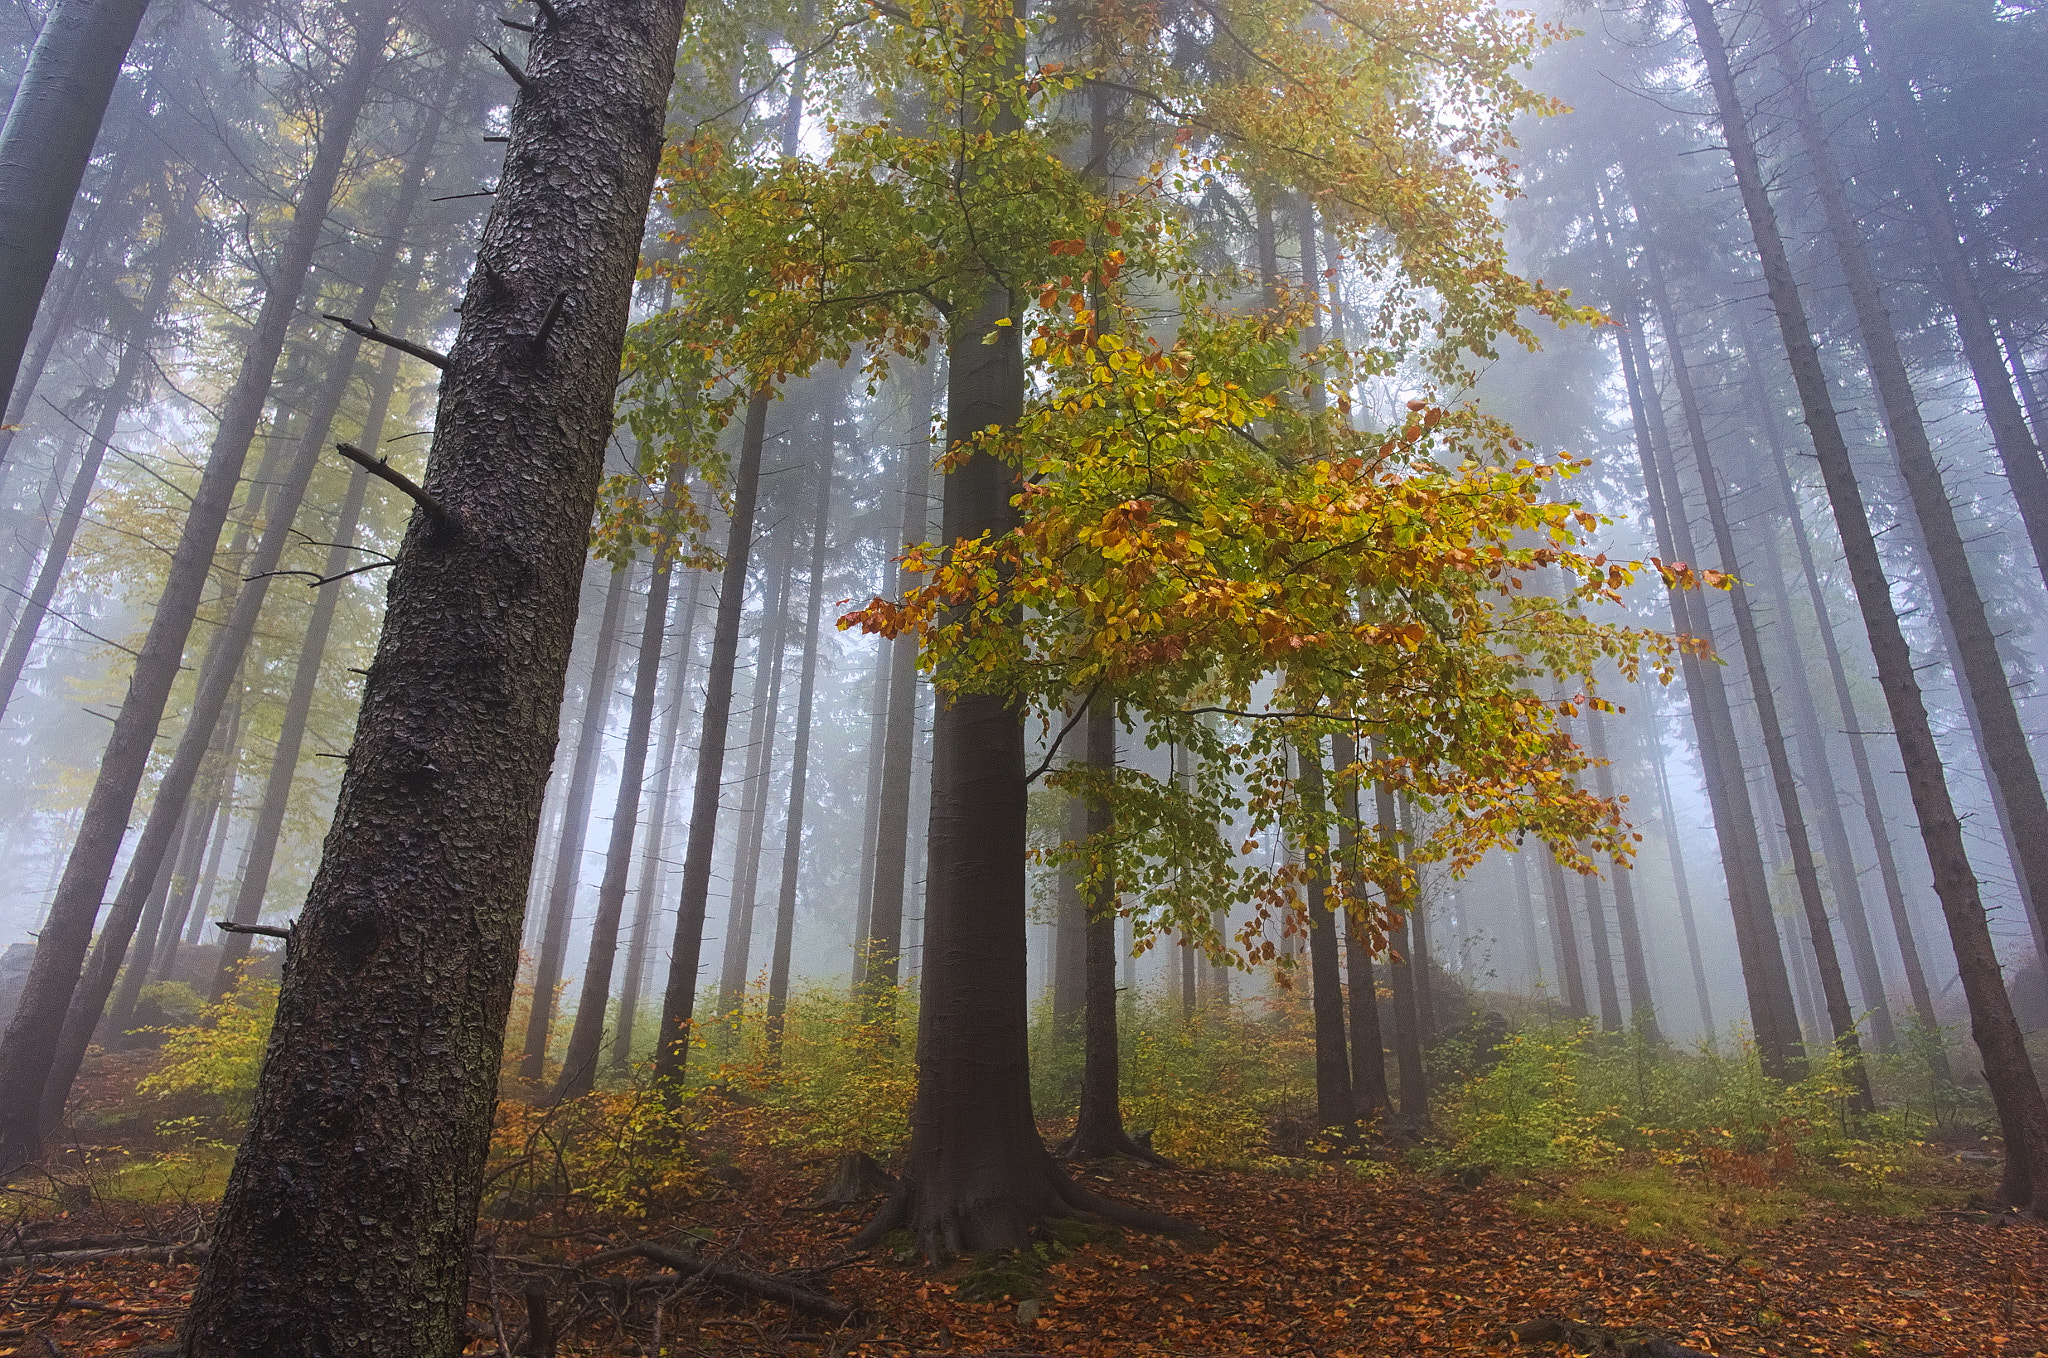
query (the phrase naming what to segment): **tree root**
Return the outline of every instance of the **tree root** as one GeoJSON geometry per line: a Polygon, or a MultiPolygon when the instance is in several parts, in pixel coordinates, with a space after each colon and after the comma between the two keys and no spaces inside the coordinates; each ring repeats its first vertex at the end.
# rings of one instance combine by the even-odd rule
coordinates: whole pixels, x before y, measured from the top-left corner
{"type": "Polygon", "coordinates": [[[1565,1342],[1576,1351],[1600,1358],[1714,1358],[1703,1351],[1683,1346],[1669,1340],[1628,1330],[1620,1330],[1557,1318],[1538,1318],[1508,1326],[1507,1335],[1515,1342],[1526,1344],[1565,1342]]]}
{"type": "Polygon", "coordinates": [[[1155,1168],[1177,1170],[1182,1167],[1155,1151],[1149,1143],[1150,1132],[1134,1136],[1126,1133],[1120,1128],[1107,1132],[1097,1131],[1087,1135],[1079,1128],[1073,1134],[1052,1151],[1055,1158],[1062,1160],[1088,1160],[1121,1157],[1155,1168]]]}

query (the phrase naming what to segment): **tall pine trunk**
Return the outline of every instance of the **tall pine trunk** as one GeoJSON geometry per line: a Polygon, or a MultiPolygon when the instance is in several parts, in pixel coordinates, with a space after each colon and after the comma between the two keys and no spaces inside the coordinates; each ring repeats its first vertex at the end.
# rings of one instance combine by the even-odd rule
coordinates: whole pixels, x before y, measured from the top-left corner
{"type": "Polygon", "coordinates": [[[1955,954],[1976,1040],[2005,1140],[2006,1158],[2001,1197],[2048,1216],[2048,1109],[2007,994],[1933,734],[1829,389],[1737,91],[1726,48],[1708,0],[1687,0],[1687,9],[1707,66],[1740,192],[1831,503],[1903,761],[1955,954]]]}
{"type": "Polygon", "coordinates": [[[580,0],[540,26],[511,118],[511,142],[445,374],[423,505],[414,514],[389,585],[387,613],[325,853],[294,936],[265,1066],[180,1344],[190,1358],[297,1352],[452,1354],[462,1348],[470,1253],[496,1096],[502,1037],[516,973],[525,888],[552,754],[590,526],[608,440],[637,254],[657,165],[682,16],[680,0],[580,0]],[[392,1245],[365,1246],[365,1219],[392,1245]]]}
{"type": "Polygon", "coordinates": [[[726,1024],[736,1030],[748,983],[767,807],[773,779],[775,742],[778,732],[792,553],[787,537],[783,537],[764,564],[763,614],[757,649],[741,807],[720,969],[719,1002],[726,1024]]]}
{"type": "MultiPolygon", "coordinates": [[[[321,236],[352,132],[382,59],[391,16],[388,0],[377,0],[358,25],[355,44],[326,112],[317,153],[303,183],[284,247],[268,271],[268,284],[235,381],[226,398],[204,473],[190,502],[168,573],[106,747],[14,1017],[0,1043],[0,1173],[34,1159],[40,1151],[40,1112],[44,1090],[103,897],[210,572],[217,542],[233,502],[247,450],[255,434],[278,358],[321,236]]],[[[13,362],[0,365],[11,380],[13,362]]]]}

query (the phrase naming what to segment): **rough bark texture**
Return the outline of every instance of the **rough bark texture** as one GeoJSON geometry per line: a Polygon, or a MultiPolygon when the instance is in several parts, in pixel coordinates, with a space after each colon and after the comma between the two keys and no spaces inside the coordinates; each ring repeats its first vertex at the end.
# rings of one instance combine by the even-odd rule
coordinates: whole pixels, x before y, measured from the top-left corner
{"type": "Polygon", "coordinates": [[[592,513],[603,463],[637,253],[658,158],[682,15],[681,0],[560,0],[533,42],[502,177],[445,376],[426,488],[452,515],[446,526],[415,512],[392,575],[386,618],[323,860],[300,919],[246,1139],[226,1191],[180,1348],[195,1358],[287,1353],[442,1354],[460,1352],[470,1256],[531,859],[553,749],[592,513]],[[537,344],[538,325],[560,298],[555,327],[537,344]]]}
{"type": "Polygon", "coordinates": [[[0,134],[0,299],[0,408],[7,405],[95,141],[124,60],[147,5],[147,0],[62,0],[43,21],[0,134]]]}
{"type": "Polygon", "coordinates": [[[753,394],[746,412],[739,457],[733,469],[733,505],[711,650],[707,665],[706,690],[676,923],[655,1059],[655,1075],[661,1080],[679,1081],[687,1066],[720,805],[734,679],[759,486],[761,458],[771,393],[764,389],[753,394]]]}
{"type": "Polygon", "coordinates": [[[207,580],[220,532],[226,522],[290,323],[322,230],[355,122],[383,55],[390,8],[379,3],[359,24],[356,45],[332,96],[318,150],[301,188],[291,228],[269,275],[270,282],[245,349],[240,371],[225,401],[204,473],[195,491],[159,598],[51,905],[19,1006],[0,1045],[0,1174],[34,1159],[40,1153],[40,1101],[103,897],[207,580]]]}
{"type": "Polygon", "coordinates": [[[1687,9],[1708,68],[1742,199],[1831,503],[1893,726],[1954,949],[1977,1043],[2005,1139],[2006,1159],[2001,1193],[2006,1201],[2048,1216],[2048,1109],[2008,997],[1929,721],[1829,389],[1735,85],[1724,43],[1708,0],[1687,0],[1687,9]]]}
{"type": "Polygon", "coordinates": [[[559,846],[552,869],[520,1066],[520,1079],[531,1082],[543,1080],[573,916],[582,878],[591,805],[607,717],[614,697],[618,634],[631,576],[625,567],[613,567],[609,577],[564,801],[559,846]]]}

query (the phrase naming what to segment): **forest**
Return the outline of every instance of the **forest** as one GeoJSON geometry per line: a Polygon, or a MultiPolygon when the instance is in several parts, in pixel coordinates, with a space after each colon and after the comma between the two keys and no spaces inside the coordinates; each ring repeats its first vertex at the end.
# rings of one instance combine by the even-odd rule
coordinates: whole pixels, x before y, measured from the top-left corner
{"type": "Polygon", "coordinates": [[[2048,1354],[2048,798],[2028,723],[2048,717],[2048,10],[2020,0],[737,0],[13,0],[0,26],[0,1355],[774,1358],[2048,1354]]]}

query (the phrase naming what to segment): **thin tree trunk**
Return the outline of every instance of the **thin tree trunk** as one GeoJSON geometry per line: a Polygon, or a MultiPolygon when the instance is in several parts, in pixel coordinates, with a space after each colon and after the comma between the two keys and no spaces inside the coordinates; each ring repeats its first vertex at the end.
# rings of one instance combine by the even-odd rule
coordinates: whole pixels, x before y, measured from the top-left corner
{"type": "Polygon", "coordinates": [[[2048,1109],[2010,1004],[1933,735],[1833,403],[1735,86],[1726,48],[1708,0],[1687,0],[1687,7],[1705,59],[1745,208],[1831,502],[1889,709],[1955,952],[1976,1039],[2006,1141],[2003,1199],[2048,1215],[2048,1109]]]}
{"type": "Polygon", "coordinates": [[[1386,1076],[1384,1041],[1380,1025],[1371,949],[1360,916],[1366,905],[1357,842],[1361,821],[1359,780],[1349,772],[1360,763],[1354,736],[1341,732],[1332,737],[1333,766],[1337,769],[1341,788],[1338,824],[1338,865],[1346,884],[1343,934],[1350,1037],[1350,1075],[1356,1118],[1370,1119],[1392,1108],[1386,1076]]]}
{"type": "Polygon", "coordinates": [[[1545,988],[1546,982],[1542,964],[1534,904],[1526,858],[1518,849],[1512,855],[1519,916],[1526,969],[1526,988],[1532,995],[1545,988]]]}
{"type": "Polygon", "coordinates": [[[426,489],[442,512],[416,511],[391,578],[388,609],[323,861],[300,917],[249,1127],[225,1194],[180,1346],[188,1358],[295,1352],[442,1354],[460,1351],[470,1258],[518,953],[520,915],[553,747],[589,529],[613,421],[613,398],[639,246],[659,155],[682,15],[679,0],[582,0],[536,34],[511,119],[511,142],[446,373],[426,489]],[[402,1248],[364,1248],[366,1218],[402,1248]],[[536,344],[544,314],[556,322],[536,344]]]}
{"type": "Polygon", "coordinates": [[[615,694],[618,641],[625,601],[630,593],[630,568],[616,565],[611,569],[602,613],[593,648],[593,658],[564,805],[560,846],[553,868],[519,1071],[521,1080],[537,1082],[543,1079],[572,923],[581,886],[591,806],[607,721],[615,694]]]}
{"type": "Polygon", "coordinates": [[[1652,734],[1651,753],[1660,801],[1659,809],[1665,828],[1666,845],[1703,1031],[1710,1046],[1718,1039],[1682,847],[1659,721],[1655,709],[1655,691],[1647,689],[1652,705],[1650,717],[1652,734]]]}
{"type": "Polygon", "coordinates": [[[876,853],[879,828],[880,793],[887,728],[889,683],[894,652],[893,644],[886,641],[878,643],[869,682],[869,736],[866,747],[867,780],[864,801],[862,853],[858,866],[858,891],[852,947],[852,988],[857,994],[865,983],[866,948],[870,937],[876,853]]]}
{"type": "Polygon", "coordinates": [[[1570,912],[1568,890],[1562,866],[1554,853],[1547,850],[1543,854],[1545,892],[1551,926],[1553,948],[1564,987],[1564,999],[1569,1016],[1582,1019],[1590,1016],[1586,1000],[1582,961],[1578,945],[1575,923],[1570,912]]]}
{"type": "Polygon", "coordinates": [[[593,1088],[601,1051],[621,921],[637,831],[665,637],[674,559],[669,540],[664,537],[656,543],[635,668],[634,685],[605,862],[575,1019],[553,1099],[559,1101],[585,1094],[593,1088]]]}
{"type": "Polygon", "coordinates": [[[1612,956],[1612,939],[1597,874],[1588,873],[1580,878],[1596,980],[1602,1031],[1619,1032],[1623,1027],[1622,1009],[1612,956]]]}
{"type": "Polygon", "coordinates": [[[754,393],[747,408],[739,455],[733,470],[733,505],[706,682],[706,691],[676,924],[654,1065],[657,1080],[679,1085],[687,1067],[724,772],[734,679],[759,486],[761,459],[771,392],[764,388],[754,393]]]}
{"type": "MultiPolygon", "coordinates": [[[[1874,1101],[1861,1053],[1855,1014],[1849,1002],[1788,749],[1777,708],[1776,690],[1769,672],[1750,603],[1749,585],[1739,582],[1728,592],[1755,712],[1778,805],[1828,1024],[1856,1092],[1851,1102],[1858,1112],[1873,1112],[1874,1101]]],[[[1724,487],[1713,457],[1662,273],[1652,262],[1644,271],[1664,334],[1667,364],[1679,393],[1702,495],[1723,571],[1740,581],[1745,573],[1726,511],[1724,487]]]]}
{"type": "Polygon", "coordinates": [[[1323,1132],[1353,1127],[1357,1117],[1345,1027],[1345,1009],[1336,921],[1329,904],[1330,877],[1328,841],[1317,819],[1325,813],[1327,801],[1321,744],[1319,740],[1299,745],[1299,793],[1306,819],[1317,825],[1305,847],[1306,901],[1314,1031],[1317,1122],[1323,1132]]]}
{"type": "MultiPolygon", "coordinates": [[[[1086,1007],[1086,974],[1088,911],[1082,888],[1083,866],[1077,861],[1062,862],[1058,871],[1052,990],[1052,1013],[1058,1041],[1071,1039],[1073,1027],[1083,1020],[1086,1007]]],[[[1071,794],[1066,797],[1066,838],[1073,843],[1087,838],[1087,799],[1071,794]]]]}
{"type": "MultiPolygon", "coordinates": [[[[1622,947],[1623,963],[1629,991],[1630,1024],[1649,1042],[1661,1042],[1635,895],[1632,866],[1610,857],[1609,866],[1612,875],[1616,918],[1622,947]]],[[[1587,712],[1589,751],[1596,762],[1594,771],[1596,791],[1604,799],[1614,799],[1616,792],[1607,746],[1604,714],[1596,707],[1587,712]]]]}
{"type": "MultiPolygon", "coordinates": [[[[1731,707],[1720,666],[1685,653],[1680,658],[1728,893],[1752,1027],[1765,1073],[1775,1079],[1798,1079],[1805,1071],[1795,1011],[1761,857],[1756,815],[1741,768],[1731,707]]],[[[1697,560],[1660,401],[1650,401],[1650,364],[1631,298],[1620,333],[1624,376],[1631,400],[1651,522],[1660,552],[1666,560],[1697,560]]],[[[1704,601],[1687,590],[1673,589],[1666,593],[1677,631],[1712,643],[1714,629],[1704,601]]]]}
{"type": "MultiPolygon", "coordinates": [[[[1389,969],[1392,994],[1392,1024],[1398,1083],[1399,1110],[1402,1116],[1422,1124],[1429,1121],[1428,1094],[1417,1012],[1416,969],[1410,948],[1407,894],[1396,878],[1380,884],[1396,920],[1389,937],[1389,969]]],[[[1394,793],[1382,783],[1375,787],[1376,813],[1381,839],[1397,853],[1399,840],[1394,793]]]]}
{"type": "Polygon", "coordinates": [[[836,456],[836,419],[826,420],[820,453],[816,507],[813,516],[802,659],[800,665],[788,809],[785,821],[775,932],[772,946],[767,1003],[766,1029],[770,1063],[780,1062],[787,1003],[808,790],[808,778],[819,644],[836,456]]]}
{"type": "Polygon", "coordinates": [[[7,299],[0,311],[0,407],[9,404],[23,355],[94,145],[126,55],[148,0],[62,0],[44,20],[0,132],[0,297],[7,299]]]}
{"type": "Polygon", "coordinates": [[[774,747],[779,725],[789,591],[793,569],[792,551],[785,535],[766,560],[761,632],[757,648],[743,792],[720,972],[719,1002],[729,1028],[736,1031],[748,984],[754,922],[758,901],[759,869],[763,855],[766,814],[774,773],[774,747]]]}
{"type": "MultiPolygon", "coordinates": [[[[159,601],[133,671],[17,1008],[0,1048],[0,1171],[32,1160],[39,1154],[41,1098],[85,958],[86,949],[206,582],[216,548],[329,207],[351,134],[382,56],[390,21],[388,3],[377,3],[365,18],[325,119],[319,147],[302,188],[286,243],[276,262],[235,383],[228,395],[207,465],[190,504],[159,601]]],[[[11,381],[15,362],[0,352],[0,371],[11,381]]]]}
{"type": "MultiPolygon", "coordinates": [[[[883,749],[872,888],[863,981],[879,993],[898,983],[904,941],[903,929],[917,715],[917,641],[904,635],[892,641],[886,723],[883,749]]],[[[923,541],[928,533],[931,459],[923,446],[913,441],[905,450],[903,518],[898,540],[905,544],[923,541]]],[[[893,593],[901,598],[910,581],[899,565],[894,572],[893,593]]],[[[921,381],[930,381],[930,368],[921,370],[921,381]]]]}
{"type": "Polygon", "coordinates": [[[680,640],[661,734],[657,776],[648,813],[648,833],[643,847],[641,873],[635,896],[635,910],[626,969],[622,980],[618,1015],[609,1062],[614,1073],[622,1074],[630,1069],[639,1007],[647,984],[666,840],[678,736],[685,720],[688,705],[685,699],[694,640],[699,591],[696,576],[691,576],[680,626],[674,635],[680,640]]]}

